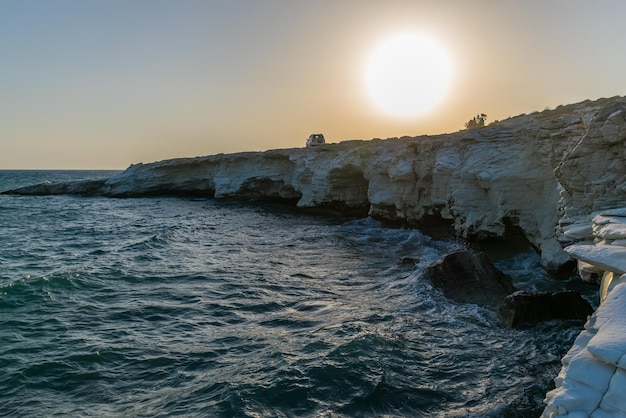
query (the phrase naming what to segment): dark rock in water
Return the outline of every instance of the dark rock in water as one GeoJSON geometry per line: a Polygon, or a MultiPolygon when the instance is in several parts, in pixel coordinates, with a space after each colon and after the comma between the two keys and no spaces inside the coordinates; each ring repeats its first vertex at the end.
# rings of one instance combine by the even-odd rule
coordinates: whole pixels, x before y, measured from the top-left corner
{"type": "Polygon", "coordinates": [[[559,280],[565,280],[569,278],[577,273],[577,264],[576,260],[571,260],[567,262],[556,268],[548,269],[547,271],[554,279],[559,280]]]}
{"type": "Polygon", "coordinates": [[[446,296],[458,302],[494,306],[499,306],[498,315],[507,327],[514,328],[534,324],[552,319],[584,319],[593,313],[592,306],[576,291],[565,291],[553,293],[549,292],[516,291],[509,277],[496,268],[489,260],[484,253],[475,254],[466,250],[462,250],[446,255],[443,259],[428,267],[428,273],[434,286],[442,289],[446,296]]]}
{"type": "Polygon", "coordinates": [[[106,180],[102,179],[100,180],[79,180],[60,183],[55,183],[45,182],[12,190],[0,192],[0,194],[15,195],[58,195],[67,194],[90,195],[102,195],[104,186],[106,180]]]}
{"type": "Polygon", "coordinates": [[[406,266],[413,266],[419,263],[420,260],[415,258],[409,257],[404,257],[400,259],[399,259],[396,264],[406,266]]]}
{"type": "Polygon", "coordinates": [[[512,328],[516,328],[526,325],[530,325],[545,321],[552,319],[584,319],[593,313],[592,307],[578,292],[572,291],[564,291],[555,293],[547,292],[540,292],[518,291],[506,297],[502,303],[498,310],[498,314],[507,327],[512,328]]]}
{"type": "Polygon", "coordinates": [[[428,273],[434,286],[442,289],[446,296],[458,302],[485,305],[498,306],[504,297],[516,290],[511,281],[510,277],[499,270],[492,264],[484,253],[475,254],[466,250],[462,250],[446,255],[443,259],[428,267],[428,273]]]}

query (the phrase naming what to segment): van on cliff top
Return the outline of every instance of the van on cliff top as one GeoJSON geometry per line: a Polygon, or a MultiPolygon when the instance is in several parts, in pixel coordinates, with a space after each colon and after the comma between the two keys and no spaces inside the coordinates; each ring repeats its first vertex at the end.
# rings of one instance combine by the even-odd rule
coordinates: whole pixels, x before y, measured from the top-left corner
{"type": "Polygon", "coordinates": [[[311,134],[308,138],[306,142],[306,147],[310,147],[317,146],[325,144],[325,139],[323,135],[324,134],[311,134]]]}

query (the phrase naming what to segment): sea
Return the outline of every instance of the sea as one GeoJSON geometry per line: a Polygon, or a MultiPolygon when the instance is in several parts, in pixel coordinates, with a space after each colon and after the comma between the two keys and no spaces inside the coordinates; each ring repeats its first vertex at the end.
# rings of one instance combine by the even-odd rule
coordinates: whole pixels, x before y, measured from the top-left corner
{"type": "MultiPolygon", "coordinates": [[[[462,245],[452,240],[435,240],[415,229],[391,228],[369,218],[358,219],[302,214],[295,208],[264,203],[176,197],[120,198],[67,196],[0,196],[0,417],[537,417],[542,413],[545,393],[552,388],[561,360],[582,328],[582,321],[552,321],[518,330],[504,328],[493,309],[451,301],[430,284],[425,268],[462,245]]],[[[582,284],[576,276],[561,282],[550,279],[540,266],[538,255],[531,250],[494,259],[495,264],[512,277],[518,288],[541,290],[576,288],[597,306],[597,288],[582,284]]],[[[0,171],[0,191],[37,183],[110,177],[114,171],[4,171],[0,171]]]]}

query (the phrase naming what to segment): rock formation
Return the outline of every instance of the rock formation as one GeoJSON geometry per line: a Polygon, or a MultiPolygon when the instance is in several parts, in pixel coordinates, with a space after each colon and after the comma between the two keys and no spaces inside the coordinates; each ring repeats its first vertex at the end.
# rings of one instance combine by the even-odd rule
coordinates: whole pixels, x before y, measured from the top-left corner
{"type": "Polygon", "coordinates": [[[499,270],[492,264],[484,253],[475,254],[467,250],[460,250],[444,256],[441,260],[427,267],[427,273],[433,285],[442,290],[445,296],[457,302],[464,303],[470,303],[497,308],[499,317],[508,328],[518,328],[553,319],[585,319],[593,313],[592,306],[576,291],[546,292],[533,292],[525,290],[516,291],[512,283],[511,278],[499,270]]]}
{"type": "Polygon", "coordinates": [[[623,207],[626,200],[626,106],[622,100],[618,101],[600,109],[590,123],[586,134],[567,152],[555,171],[557,177],[562,188],[559,204],[560,212],[559,226],[557,230],[558,238],[563,244],[594,239],[591,222],[595,212],[623,207]]]}
{"type": "Polygon", "coordinates": [[[496,307],[500,304],[505,296],[515,291],[510,278],[495,267],[488,259],[484,253],[474,254],[466,250],[460,250],[447,255],[437,262],[428,267],[427,272],[433,285],[442,290],[447,297],[461,303],[471,303],[496,307]]]}
{"type": "Polygon", "coordinates": [[[547,405],[542,415],[546,418],[565,417],[626,417],[626,324],[623,320],[626,316],[626,282],[621,280],[586,323],[584,329],[575,341],[573,346],[562,359],[563,368],[555,379],[556,388],[548,393],[545,400],[547,405]]]}
{"type": "MultiPolygon", "coordinates": [[[[565,248],[566,252],[579,261],[579,268],[584,275],[595,275],[601,278],[600,297],[601,305],[585,324],[585,328],[578,337],[573,346],[562,360],[563,367],[555,380],[556,388],[547,394],[545,401],[547,405],[542,416],[547,417],[572,416],[591,416],[595,417],[626,416],[626,321],[626,212],[626,208],[616,208],[593,213],[587,217],[578,216],[578,225],[573,225],[577,233],[589,237],[590,241],[571,245],[565,248]]],[[[590,194],[580,193],[579,203],[590,194]]]]}
{"type": "Polygon", "coordinates": [[[550,292],[540,292],[518,291],[505,297],[502,303],[498,309],[498,315],[507,327],[512,328],[518,328],[526,325],[530,325],[552,319],[580,319],[584,320],[594,312],[591,306],[579,293],[574,291],[550,292]]]}
{"type": "Polygon", "coordinates": [[[395,138],[385,140],[349,141],[312,148],[288,149],[171,160],[130,166],[125,172],[101,182],[37,185],[7,192],[17,194],[40,194],[73,193],[123,197],[170,194],[235,199],[268,199],[296,205],[302,209],[343,213],[414,225],[424,228],[444,226],[460,237],[475,241],[521,234],[541,253],[544,266],[555,270],[570,259],[562,250],[562,244],[585,235],[587,226],[580,223],[590,211],[613,206],[626,195],[624,144],[626,99],[612,98],[559,107],[554,110],[519,116],[481,128],[443,135],[395,138]]]}

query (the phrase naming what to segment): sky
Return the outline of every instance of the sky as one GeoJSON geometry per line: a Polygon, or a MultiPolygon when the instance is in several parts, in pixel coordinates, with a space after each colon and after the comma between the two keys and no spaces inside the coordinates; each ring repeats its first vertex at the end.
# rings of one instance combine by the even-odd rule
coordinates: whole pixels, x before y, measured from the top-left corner
{"type": "Polygon", "coordinates": [[[184,157],[304,146],[309,133],[324,133],[327,142],[456,132],[477,113],[487,114],[487,122],[580,101],[625,94],[626,55],[624,51],[626,2],[622,0],[409,0],[0,0],[0,169],[123,169],[134,163],[184,157]],[[411,32],[432,39],[448,54],[451,77],[443,97],[425,112],[400,116],[383,111],[366,89],[366,65],[377,45],[398,34],[411,32]]]}

